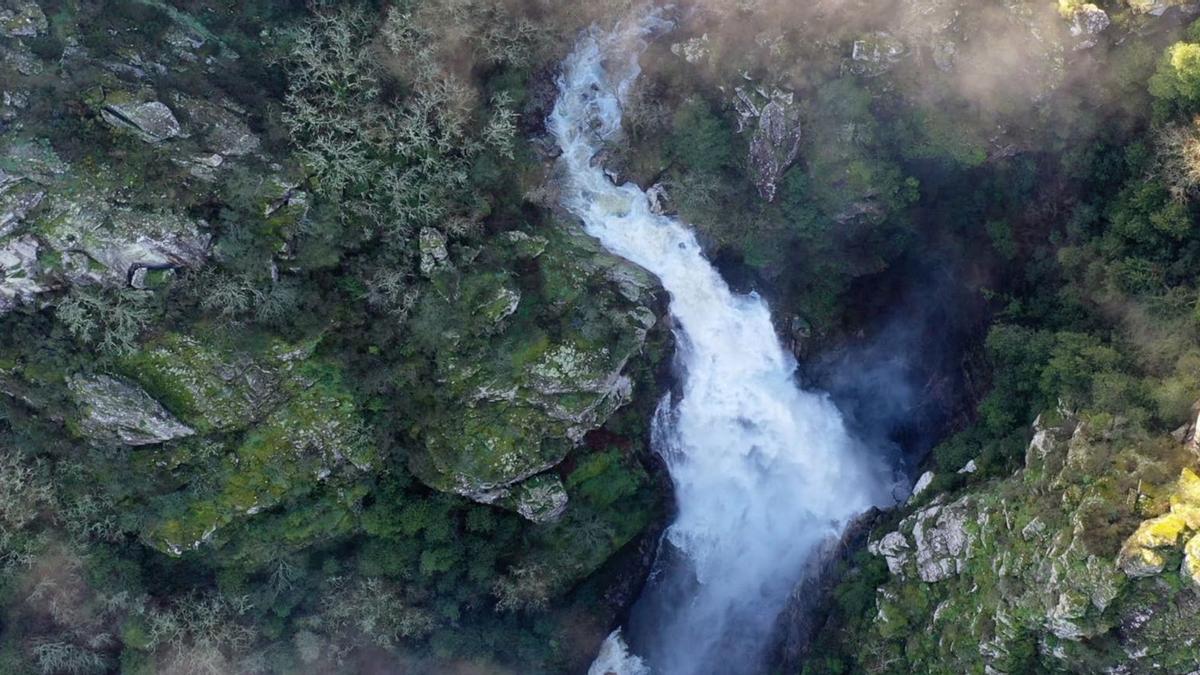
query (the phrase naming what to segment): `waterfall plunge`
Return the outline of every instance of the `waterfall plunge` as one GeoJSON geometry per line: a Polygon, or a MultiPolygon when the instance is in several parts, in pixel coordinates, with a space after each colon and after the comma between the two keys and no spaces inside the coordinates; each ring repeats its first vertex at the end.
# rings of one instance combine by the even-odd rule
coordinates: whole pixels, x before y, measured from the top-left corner
{"type": "Polygon", "coordinates": [[[654,11],[605,33],[597,30],[585,34],[565,63],[559,81],[559,97],[547,123],[560,146],[565,173],[564,204],[608,250],[655,273],[670,296],[670,311],[675,319],[681,396],[663,399],[652,433],[669,469],[677,500],[677,516],[665,535],[677,562],[662,562],[633,615],[642,625],[630,633],[634,650],[646,660],[630,655],[616,632],[591,670],[596,673],[677,675],[752,672],[762,667],[760,659],[774,623],[812,550],[824,540],[839,533],[848,519],[873,504],[888,501],[887,472],[871,465],[847,432],[840,413],[825,395],[800,390],[794,376],[796,362],[777,339],[766,304],[756,295],[735,295],[703,254],[689,227],[676,219],[651,213],[645,193],[635,184],[615,185],[593,160],[604,140],[620,132],[621,104],[640,70],[638,61],[650,33],[671,26],[654,11]]]}

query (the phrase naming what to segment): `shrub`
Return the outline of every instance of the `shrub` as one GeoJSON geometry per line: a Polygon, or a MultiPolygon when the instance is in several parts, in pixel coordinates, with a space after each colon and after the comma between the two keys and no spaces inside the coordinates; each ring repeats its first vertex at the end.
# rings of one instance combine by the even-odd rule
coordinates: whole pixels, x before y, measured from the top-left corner
{"type": "Polygon", "coordinates": [[[149,323],[153,315],[149,302],[152,295],[146,292],[128,289],[114,291],[92,288],[75,287],[59,304],[56,310],[56,317],[74,337],[86,344],[94,345],[102,352],[112,354],[128,354],[135,349],[137,338],[149,323]]]}

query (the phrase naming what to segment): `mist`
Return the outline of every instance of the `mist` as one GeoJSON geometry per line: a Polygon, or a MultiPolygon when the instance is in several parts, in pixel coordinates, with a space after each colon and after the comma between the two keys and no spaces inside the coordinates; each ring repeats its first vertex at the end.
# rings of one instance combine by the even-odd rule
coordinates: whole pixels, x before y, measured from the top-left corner
{"type": "Polygon", "coordinates": [[[796,362],[776,335],[768,306],[758,295],[735,295],[705,257],[692,231],[682,221],[652,212],[646,194],[635,184],[615,185],[593,160],[605,140],[620,132],[622,100],[640,71],[638,57],[650,35],[670,25],[654,11],[609,32],[589,31],[566,61],[559,83],[560,96],[548,123],[560,147],[565,178],[564,204],[607,249],[653,272],[671,296],[670,311],[676,325],[678,393],[662,399],[652,426],[653,444],[666,463],[675,489],[676,515],[666,534],[656,567],[630,623],[631,648],[656,674],[745,673],[759,671],[773,624],[816,547],[839,532],[849,519],[872,505],[890,503],[892,488],[889,468],[851,436],[838,409],[826,395],[800,389],[795,378],[796,362]]]}

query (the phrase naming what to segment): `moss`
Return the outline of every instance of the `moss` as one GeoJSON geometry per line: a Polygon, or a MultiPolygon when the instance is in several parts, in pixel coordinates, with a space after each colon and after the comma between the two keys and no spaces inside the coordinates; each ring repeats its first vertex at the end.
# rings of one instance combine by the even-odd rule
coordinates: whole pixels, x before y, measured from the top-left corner
{"type": "MultiPolygon", "coordinates": [[[[228,444],[219,462],[207,470],[206,487],[190,491],[182,500],[173,495],[169,510],[156,518],[143,537],[165,551],[177,553],[197,548],[220,528],[311,492],[320,482],[340,479],[377,464],[376,452],[365,436],[356,403],[345,384],[339,369],[311,357],[312,345],[294,346],[272,341],[258,357],[208,349],[192,336],[167,335],[126,360],[121,366],[139,380],[168,406],[209,433],[245,430],[238,439],[228,444]]],[[[194,460],[186,453],[171,466],[194,460]]]]}
{"type": "Polygon", "coordinates": [[[627,361],[636,357],[655,315],[646,306],[649,278],[599,250],[595,242],[582,236],[575,225],[557,223],[537,234],[509,233],[506,244],[483,252],[470,273],[455,272],[456,282],[444,284],[443,293],[426,294],[417,313],[421,334],[427,334],[435,354],[438,381],[446,386],[434,394],[440,405],[425,416],[423,450],[410,456],[410,468],[432,487],[491,501],[518,482],[558,464],[587,430],[599,426],[629,394],[619,376],[627,361]],[[515,277],[505,271],[515,267],[526,271],[515,277]]]}

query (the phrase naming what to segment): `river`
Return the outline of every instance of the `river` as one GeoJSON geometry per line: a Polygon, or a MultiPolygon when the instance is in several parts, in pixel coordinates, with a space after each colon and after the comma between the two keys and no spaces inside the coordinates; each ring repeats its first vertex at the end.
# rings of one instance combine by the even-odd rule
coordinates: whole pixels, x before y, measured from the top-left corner
{"type": "Polygon", "coordinates": [[[658,563],[625,631],[611,635],[592,673],[683,675],[759,672],[772,628],[809,556],[827,538],[838,535],[848,520],[872,505],[890,501],[890,476],[848,432],[841,415],[826,395],[801,388],[796,376],[797,363],[776,335],[767,303],[758,295],[734,293],[704,254],[688,223],[652,212],[645,192],[636,184],[615,185],[595,159],[605,143],[621,134],[621,105],[640,72],[639,58],[654,34],[671,28],[660,12],[646,12],[607,31],[594,29],[583,35],[561,69],[558,100],[547,122],[562,151],[563,203],[608,250],[651,271],[669,294],[677,347],[678,392],[661,400],[651,435],[670,472],[676,499],[676,515],[666,532],[658,563]]]}

